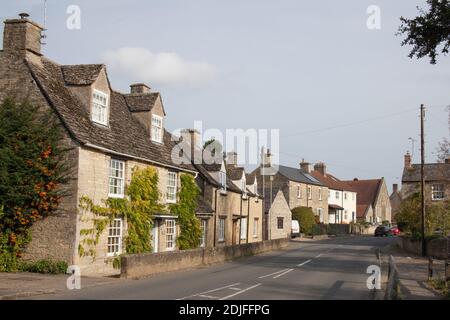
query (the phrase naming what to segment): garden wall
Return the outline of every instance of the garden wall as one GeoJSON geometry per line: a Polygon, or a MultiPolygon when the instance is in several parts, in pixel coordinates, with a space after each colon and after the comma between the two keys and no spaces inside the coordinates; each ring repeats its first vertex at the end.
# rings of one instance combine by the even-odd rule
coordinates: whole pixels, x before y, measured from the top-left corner
{"type": "MultiPolygon", "coordinates": [[[[427,240],[426,245],[427,256],[429,256],[438,259],[447,259],[449,252],[448,253],[449,247],[449,238],[441,238],[437,239],[427,240]]],[[[420,240],[414,240],[408,237],[400,237],[399,239],[398,246],[402,249],[413,254],[418,255],[422,255],[422,245],[420,240]]]]}

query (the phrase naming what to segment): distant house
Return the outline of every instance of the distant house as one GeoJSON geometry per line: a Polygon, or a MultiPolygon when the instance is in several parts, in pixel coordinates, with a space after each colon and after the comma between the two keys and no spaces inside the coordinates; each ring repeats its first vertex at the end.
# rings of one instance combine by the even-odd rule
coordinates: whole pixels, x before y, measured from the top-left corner
{"type": "Polygon", "coordinates": [[[384,179],[359,180],[355,178],[353,181],[345,181],[351,188],[357,192],[357,219],[366,221],[373,224],[379,224],[385,221],[391,221],[391,207],[388,190],[384,179]]]}
{"type": "Polygon", "coordinates": [[[398,189],[398,184],[393,184],[393,191],[391,195],[390,194],[390,199],[392,214],[392,221],[395,221],[395,215],[398,213],[402,199],[402,196],[399,190],[398,189]]]}
{"type": "Polygon", "coordinates": [[[329,223],[345,223],[356,222],[357,217],[356,213],[357,209],[357,192],[347,183],[339,179],[327,172],[325,163],[317,163],[314,167],[314,171],[311,172],[311,175],[328,187],[328,209],[329,223]]]}
{"type": "MultiPolygon", "coordinates": [[[[447,158],[444,163],[428,163],[424,165],[425,191],[425,197],[427,201],[437,202],[450,199],[450,158],[447,158]]],[[[415,192],[420,191],[421,175],[421,168],[420,164],[411,164],[411,156],[408,152],[404,157],[404,168],[402,178],[402,185],[401,194],[404,199],[415,192]]]]}

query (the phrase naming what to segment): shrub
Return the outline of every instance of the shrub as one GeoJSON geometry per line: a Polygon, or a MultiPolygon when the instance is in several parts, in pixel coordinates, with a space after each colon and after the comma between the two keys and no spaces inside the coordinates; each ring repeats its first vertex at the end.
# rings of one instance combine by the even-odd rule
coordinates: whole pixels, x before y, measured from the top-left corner
{"type": "Polygon", "coordinates": [[[27,272],[39,273],[50,274],[65,274],[69,265],[63,261],[41,260],[37,261],[27,262],[21,262],[19,268],[20,271],[27,272]]]}
{"type": "Polygon", "coordinates": [[[292,219],[294,220],[298,220],[300,225],[300,230],[301,232],[309,235],[313,234],[313,227],[315,224],[315,219],[314,214],[311,208],[305,207],[297,207],[292,210],[292,219]]]}

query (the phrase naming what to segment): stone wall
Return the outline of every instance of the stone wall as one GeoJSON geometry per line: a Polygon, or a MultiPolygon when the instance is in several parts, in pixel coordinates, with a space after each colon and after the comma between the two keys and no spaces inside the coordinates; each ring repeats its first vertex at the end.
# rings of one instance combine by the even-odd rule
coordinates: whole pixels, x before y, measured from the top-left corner
{"type": "MultiPolygon", "coordinates": [[[[432,257],[438,259],[447,259],[449,255],[449,251],[450,242],[449,238],[444,238],[440,239],[433,239],[426,242],[426,248],[427,256],[432,257]]],[[[398,246],[405,251],[409,252],[415,255],[422,255],[422,244],[420,240],[413,240],[408,237],[400,237],[398,242],[398,246]]]]}
{"type": "Polygon", "coordinates": [[[213,248],[197,249],[170,252],[138,254],[134,255],[125,255],[121,256],[121,277],[128,278],[136,278],[154,275],[161,273],[181,270],[219,263],[274,250],[278,250],[284,248],[289,244],[289,239],[283,239],[271,240],[232,246],[225,246],[213,248]]]}

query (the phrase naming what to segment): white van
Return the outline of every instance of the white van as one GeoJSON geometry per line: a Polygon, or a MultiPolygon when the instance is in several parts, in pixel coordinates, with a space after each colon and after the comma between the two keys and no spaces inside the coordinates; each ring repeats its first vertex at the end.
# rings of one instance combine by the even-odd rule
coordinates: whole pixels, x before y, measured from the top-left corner
{"type": "Polygon", "coordinates": [[[291,238],[300,237],[300,228],[299,221],[297,220],[292,220],[291,225],[291,238]]]}

